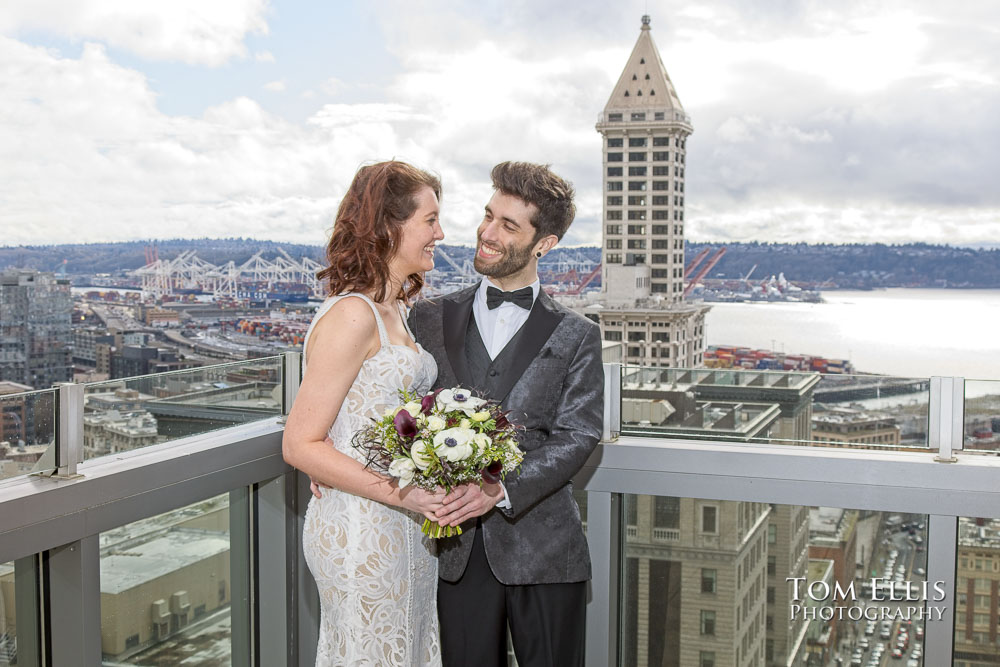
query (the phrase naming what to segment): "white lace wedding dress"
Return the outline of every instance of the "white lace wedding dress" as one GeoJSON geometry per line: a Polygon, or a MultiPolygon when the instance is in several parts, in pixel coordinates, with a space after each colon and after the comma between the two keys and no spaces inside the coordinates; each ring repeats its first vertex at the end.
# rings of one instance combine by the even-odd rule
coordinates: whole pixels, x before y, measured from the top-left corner
{"type": "MultiPolygon", "coordinates": [[[[316,666],[424,666],[441,664],[436,598],[437,566],[433,542],[420,534],[423,516],[333,489],[322,488],[322,498],[311,498],[305,519],[303,542],[305,559],[318,587],[321,603],[320,632],[316,666]]],[[[338,450],[362,462],[364,457],[350,445],[352,436],[389,407],[399,405],[399,388],[425,393],[436,379],[437,367],[431,354],[422,349],[390,344],[383,321],[371,300],[355,293],[373,308],[382,346],[374,356],[364,362],[328,434],[338,450]]],[[[319,309],[306,336],[306,345],[315,323],[343,296],[329,298],[319,309]]]]}

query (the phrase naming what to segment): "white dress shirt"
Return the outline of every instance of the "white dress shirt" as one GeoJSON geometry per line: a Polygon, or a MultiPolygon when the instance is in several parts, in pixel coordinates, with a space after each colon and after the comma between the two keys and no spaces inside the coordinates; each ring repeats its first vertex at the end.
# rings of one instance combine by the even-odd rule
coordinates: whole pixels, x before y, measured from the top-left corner
{"type": "MultiPolygon", "coordinates": [[[[530,311],[510,302],[505,302],[491,311],[487,306],[486,291],[489,286],[500,289],[486,277],[481,283],[474,298],[473,311],[477,327],[488,354],[493,361],[524,324],[529,316],[530,311]]],[[[531,285],[533,300],[537,299],[540,289],[540,280],[536,279],[531,285]]]]}
{"type": "MultiPolygon", "coordinates": [[[[492,311],[487,307],[486,291],[489,286],[500,288],[484,277],[475,296],[473,307],[473,312],[478,330],[491,360],[495,359],[524,324],[530,314],[530,310],[506,301],[492,311]]],[[[500,484],[504,496],[495,506],[508,510],[511,506],[506,489],[501,480],[500,484]]],[[[537,299],[540,289],[540,280],[536,279],[531,285],[533,300],[537,299]]]]}

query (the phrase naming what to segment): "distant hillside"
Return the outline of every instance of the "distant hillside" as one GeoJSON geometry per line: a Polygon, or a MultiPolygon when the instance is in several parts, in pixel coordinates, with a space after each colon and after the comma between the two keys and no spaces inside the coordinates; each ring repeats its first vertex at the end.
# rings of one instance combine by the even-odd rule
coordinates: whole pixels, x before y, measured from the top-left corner
{"type": "Polygon", "coordinates": [[[689,263],[700,250],[708,248],[711,254],[724,245],[728,249],[708,277],[735,278],[744,276],[756,265],[752,278],[761,279],[783,272],[789,280],[819,283],[831,281],[842,288],[906,287],[1000,288],[1000,248],[977,249],[925,244],[890,245],[880,244],[832,245],[745,243],[690,243],[686,243],[686,257],[689,263]]]}
{"type": "Polygon", "coordinates": [[[231,260],[238,264],[246,261],[257,251],[264,249],[268,258],[273,258],[279,246],[294,257],[306,256],[319,260],[322,255],[322,247],[238,238],[224,239],[183,239],[110,243],[74,244],[39,246],[0,247],[0,267],[12,266],[47,271],[55,271],[66,261],[66,272],[71,273],[114,273],[136,269],[146,264],[145,249],[149,246],[154,246],[162,259],[170,259],[187,250],[196,250],[198,257],[213,264],[223,264],[231,260]]]}
{"type": "MultiPolygon", "coordinates": [[[[710,277],[736,278],[744,276],[756,265],[752,278],[760,279],[783,272],[789,280],[819,283],[831,282],[843,288],[902,287],[955,287],[1000,288],[1000,248],[967,248],[922,244],[891,245],[877,244],[831,245],[744,243],[729,243],[725,254],[711,272],[710,277]]],[[[171,258],[186,250],[196,250],[198,257],[214,264],[223,264],[231,259],[239,265],[263,248],[266,258],[274,258],[279,247],[294,257],[307,256],[322,262],[323,247],[239,238],[224,239],[179,239],[163,241],[0,247],[0,268],[14,266],[54,272],[66,261],[66,272],[73,274],[116,273],[135,269],[145,265],[145,247],[154,244],[161,258],[171,258]]],[[[561,263],[568,267],[578,260],[598,261],[601,249],[591,246],[556,249],[543,260],[543,267],[551,267],[561,263]]],[[[442,248],[458,265],[472,259],[472,248],[442,244],[442,248]]],[[[724,244],[687,242],[686,256],[688,263],[704,248],[714,252],[724,244]]],[[[439,268],[448,271],[446,263],[438,261],[439,268]]]]}

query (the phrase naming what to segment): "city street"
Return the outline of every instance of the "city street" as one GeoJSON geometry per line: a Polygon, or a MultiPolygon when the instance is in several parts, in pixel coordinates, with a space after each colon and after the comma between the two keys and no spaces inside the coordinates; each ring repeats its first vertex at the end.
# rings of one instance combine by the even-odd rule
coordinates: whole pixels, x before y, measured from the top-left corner
{"type": "MultiPolygon", "coordinates": [[[[886,526],[886,516],[881,516],[884,529],[869,536],[878,539],[873,558],[867,561],[868,570],[856,579],[857,606],[864,610],[861,620],[853,621],[846,618],[842,621],[840,646],[828,666],[874,667],[922,665],[923,629],[924,623],[919,612],[911,608],[928,609],[925,601],[890,600],[891,597],[906,597],[900,594],[907,585],[921,587],[926,573],[926,552],[923,546],[926,540],[926,516],[902,514],[897,526],[886,526]],[[870,584],[873,576],[883,588],[872,593],[870,584]],[[892,596],[883,581],[894,582],[896,595],[892,596]],[[903,617],[910,616],[910,620],[900,619],[900,613],[903,617]]],[[[864,538],[860,536],[858,550],[871,548],[864,538]]],[[[933,597],[933,589],[929,589],[928,596],[933,597]]]]}

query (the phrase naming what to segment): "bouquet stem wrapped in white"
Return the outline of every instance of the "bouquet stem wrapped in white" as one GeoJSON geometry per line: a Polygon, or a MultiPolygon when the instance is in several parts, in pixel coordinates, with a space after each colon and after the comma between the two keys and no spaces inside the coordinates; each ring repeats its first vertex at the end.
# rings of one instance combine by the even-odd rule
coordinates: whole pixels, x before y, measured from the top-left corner
{"type": "MultiPolygon", "coordinates": [[[[473,396],[468,390],[457,387],[437,391],[421,396],[413,392],[400,391],[402,405],[390,409],[370,426],[355,435],[351,444],[365,454],[367,468],[397,479],[400,489],[410,485],[432,491],[440,486],[449,492],[457,486],[466,483],[497,482],[521,463],[524,454],[517,445],[517,427],[507,419],[507,415],[497,403],[473,396]]],[[[442,526],[428,519],[423,524],[422,532],[433,538],[445,537],[461,534],[461,527],[442,526]]]]}

